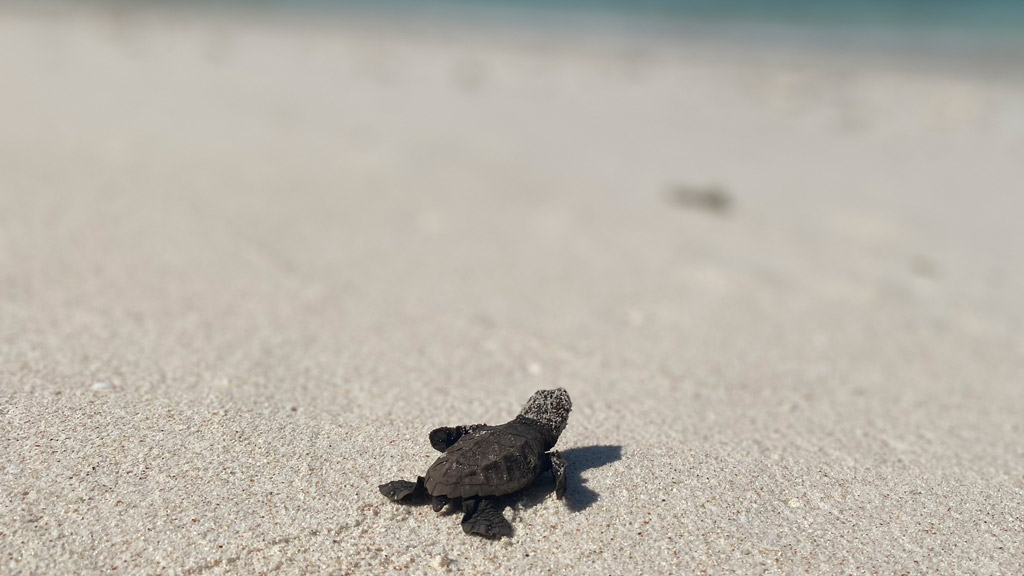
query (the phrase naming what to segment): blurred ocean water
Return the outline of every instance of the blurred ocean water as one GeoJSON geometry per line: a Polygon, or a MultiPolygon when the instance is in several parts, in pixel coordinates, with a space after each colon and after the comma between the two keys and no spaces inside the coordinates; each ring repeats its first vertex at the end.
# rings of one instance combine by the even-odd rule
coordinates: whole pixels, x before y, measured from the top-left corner
{"type": "MultiPolygon", "coordinates": [[[[220,0],[245,6],[298,11],[353,10],[391,17],[409,17],[468,22],[494,22],[557,31],[568,29],[648,34],[663,37],[694,35],[728,41],[781,43],[800,48],[825,45],[848,49],[888,52],[908,52],[966,59],[1024,63],[1024,0],[220,0]]],[[[174,0],[154,0],[160,3],[178,3],[174,0]]],[[[205,1],[192,0],[197,4],[209,4],[205,1]]]]}
{"type": "Polygon", "coordinates": [[[398,11],[461,10],[469,12],[499,14],[560,13],[665,19],[692,19],[812,24],[823,26],[847,26],[901,29],[936,27],[948,29],[983,31],[1019,31],[1024,28],[1024,1],[1019,0],[646,0],[251,0],[249,3],[297,7],[351,7],[355,6],[398,11]]]}
{"type": "MultiPolygon", "coordinates": [[[[727,45],[757,55],[763,47],[773,48],[765,54],[813,54],[819,51],[852,55],[911,56],[900,62],[951,64],[959,70],[1006,73],[1024,76],[1024,0],[51,0],[56,5],[95,5],[123,13],[155,7],[177,11],[251,11],[273,16],[297,15],[305,19],[367,17],[385,26],[410,21],[436,28],[444,34],[469,32],[487,35],[499,30],[572,39],[618,36],[632,42],[686,40],[705,41],[707,46],[727,45]]],[[[46,7],[50,2],[35,0],[8,0],[10,6],[46,7]]]]}

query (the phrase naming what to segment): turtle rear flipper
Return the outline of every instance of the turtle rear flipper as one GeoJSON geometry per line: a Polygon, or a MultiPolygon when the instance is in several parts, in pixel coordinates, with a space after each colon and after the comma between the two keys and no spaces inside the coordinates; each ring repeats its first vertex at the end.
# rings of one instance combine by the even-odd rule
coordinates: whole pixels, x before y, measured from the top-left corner
{"type": "Polygon", "coordinates": [[[449,504],[450,500],[447,496],[437,496],[432,498],[432,507],[433,511],[440,514],[446,507],[449,504]]]}
{"type": "Polygon", "coordinates": [[[465,533],[478,535],[488,538],[499,538],[505,536],[512,536],[513,530],[511,525],[502,513],[502,506],[498,504],[495,498],[465,498],[463,502],[464,517],[461,524],[465,533]]]}
{"type": "Polygon", "coordinates": [[[487,424],[475,424],[473,425],[463,425],[451,427],[444,427],[438,428],[430,432],[429,439],[432,447],[439,452],[444,452],[465,435],[473,432],[480,428],[485,427],[487,424]]]}
{"type": "Polygon", "coordinates": [[[391,501],[406,503],[415,500],[425,498],[429,496],[424,484],[424,478],[420,475],[415,483],[403,480],[395,480],[379,486],[380,493],[391,501]]]}

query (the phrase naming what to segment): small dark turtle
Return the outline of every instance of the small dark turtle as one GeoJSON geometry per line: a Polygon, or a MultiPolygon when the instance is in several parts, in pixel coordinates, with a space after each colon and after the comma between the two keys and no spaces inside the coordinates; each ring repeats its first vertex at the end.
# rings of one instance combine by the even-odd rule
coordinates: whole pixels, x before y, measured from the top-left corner
{"type": "Polygon", "coordinates": [[[539,390],[529,399],[519,415],[510,422],[497,426],[482,424],[439,428],[432,431],[429,436],[431,447],[443,453],[416,482],[397,480],[379,486],[380,492],[392,501],[407,503],[431,497],[434,510],[439,511],[450,503],[460,505],[463,512],[462,527],[466,533],[492,538],[512,535],[512,527],[502,512],[501,497],[519,491],[533,483],[544,470],[551,470],[555,483],[555,498],[562,499],[566,488],[566,464],[557,451],[551,451],[565,427],[571,407],[571,401],[565,389],[539,390]]]}

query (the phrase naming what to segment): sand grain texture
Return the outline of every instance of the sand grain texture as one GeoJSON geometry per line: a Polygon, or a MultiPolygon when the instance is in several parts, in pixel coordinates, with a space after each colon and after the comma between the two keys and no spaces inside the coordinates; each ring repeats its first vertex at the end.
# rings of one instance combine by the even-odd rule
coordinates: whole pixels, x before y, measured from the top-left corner
{"type": "Polygon", "coordinates": [[[1024,85],[1017,79],[895,68],[882,61],[768,58],[698,45],[606,38],[587,42],[362,25],[343,18],[320,20],[57,8],[45,10],[10,4],[0,7],[0,490],[0,574],[363,574],[1024,573],[1024,269],[1022,263],[1024,85]],[[465,537],[456,518],[390,504],[377,493],[378,482],[422,473],[433,459],[426,433],[435,426],[506,421],[534,389],[567,387],[576,407],[559,445],[571,468],[566,504],[553,500],[550,480],[530,490],[507,512],[517,535],[498,543],[465,537]],[[728,194],[728,210],[707,210],[671,197],[680,187],[728,194]]]}

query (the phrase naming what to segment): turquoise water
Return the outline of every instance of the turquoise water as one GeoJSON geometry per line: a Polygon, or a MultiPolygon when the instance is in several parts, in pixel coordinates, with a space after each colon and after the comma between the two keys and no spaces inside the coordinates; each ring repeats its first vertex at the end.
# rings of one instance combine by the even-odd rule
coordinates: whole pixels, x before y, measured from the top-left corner
{"type": "Polygon", "coordinates": [[[841,1],[811,0],[396,0],[257,0],[266,5],[293,6],[337,6],[372,5],[375,9],[410,10],[423,11],[431,8],[480,12],[533,14],[554,12],[663,19],[692,19],[754,22],[793,23],[834,26],[857,26],[891,28],[913,28],[930,27],[982,31],[1024,31],[1024,0],[845,0],[841,1]]]}
{"type": "Polygon", "coordinates": [[[894,53],[922,55],[934,60],[1006,65],[1018,72],[1024,71],[1024,0],[580,0],[148,0],[157,4],[200,7],[221,4],[289,12],[361,12],[394,19],[411,18],[460,23],[473,27],[493,22],[552,33],[591,32],[707,39],[747,45],[774,44],[801,51],[812,51],[822,48],[886,54],[894,53]]]}
{"type": "Polygon", "coordinates": [[[470,23],[494,21],[558,32],[569,28],[673,36],[693,36],[749,43],[774,42],[803,50],[826,46],[877,52],[919,53],[931,57],[1010,64],[1016,69],[1024,65],[1024,0],[573,0],[220,0],[250,6],[298,11],[341,10],[367,11],[387,17],[423,17],[470,23]]]}

